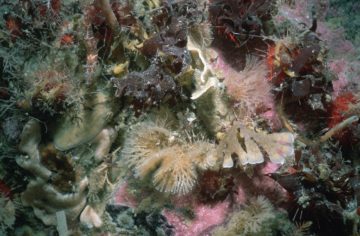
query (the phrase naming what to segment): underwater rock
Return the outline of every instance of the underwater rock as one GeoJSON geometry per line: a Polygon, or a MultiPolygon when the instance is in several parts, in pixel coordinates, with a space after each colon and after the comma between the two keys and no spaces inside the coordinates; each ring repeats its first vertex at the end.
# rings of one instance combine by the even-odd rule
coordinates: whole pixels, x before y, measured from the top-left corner
{"type": "MultiPolygon", "coordinates": [[[[174,227],[175,235],[197,235],[208,234],[211,229],[215,226],[223,223],[230,209],[230,204],[226,201],[224,201],[212,206],[208,204],[193,204],[190,206],[194,212],[195,219],[189,220],[177,212],[166,210],[164,212],[165,218],[166,216],[168,222],[174,227]]],[[[187,203],[191,202],[192,198],[187,199],[187,203]]]]}
{"type": "Polygon", "coordinates": [[[177,19],[173,17],[168,21],[170,22],[162,31],[150,38],[144,41],[141,51],[144,55],[150,58],[154,58],[157,54],[161,58],[163,66],[171,71],[172,73],[177,74],[181,72],[184,67],[188,64],[189,60],[189,54],[186,49],[187,39],[187,33],[184,20],[182,19],[177,19]]]}
{"type": "Polygon", "coordinates": [[[248,40],[250,41],[263,33],[267,29],[264,29],[265,23],[271,19],[271,15],[275,7],[275,1],[271,1],[259,0],[255,1],[233,0],[211,0],[209,8],[210,17],[209,17],[213,25],[217,27],[217,34],[227,38],[240,46],[244,45],[248,40]]]}
{"type": "Polygon", "coordinates": [[[181,92],[179,87],[172,76],[164,71],[164,70],[155,63],[143,72],[137,72],[135,71],[128,74],[125,78],[117,79],[112,80],[116,89],[115,96],[122,98],[127,98],[129,103],[133,105],[136,113],[140,113],[144,108],[154,106],[159,106],[161,102],[163,104],[175,100],[180,97],[181,92]]]}
{"type": "Polygon", "coordinates": [[[20,137],[21,133],[21,124],[20,120],[17,120],[16,117],[8,117],[2,122],[1,123],[1,127],[4,134],[7,140],[11,142],[17,141],[20,137]]]}
{"type": "Polygon", "coordinates": [[[72,118],[73,114],[65,114],[63,118],[59,121],[59,125],[56,129],[54,136],[54,144],[56,148],[62,151],[68,150],[90,141],[96,137],[104,127],[109,120],[112,115],[111,105],[109,101],[109,97],[105,93],[97,92],[87,105],[83,105],[81,110],[75,115],[77,116],[72,118]]]}
{"type": "Polygon", "coordinates": [[[174,226],[170,225],[164,215],[158,212],[139,212],[135,213],[133,209],[127,206],[112,204],[108,204],[106,207],[106,211],[111,217],[112,221],[116,224],[117,228],[120,232],[126,230],[130,230],[134,233],[140,234],[139,232],[146,235],[155,235],[174,236],[174,226]]]}

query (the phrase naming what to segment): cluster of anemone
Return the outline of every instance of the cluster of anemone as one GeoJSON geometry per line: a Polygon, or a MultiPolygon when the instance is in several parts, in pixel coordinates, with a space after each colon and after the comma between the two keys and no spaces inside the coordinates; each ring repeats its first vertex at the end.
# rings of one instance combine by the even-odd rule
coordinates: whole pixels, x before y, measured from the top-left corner
{"type": "Polygon", "coordinates": [[[285,162],[285,157],[292,155],[294,151],[293,147],[294,137],[291,133],[276,133],[270,134],[262,133],[258,133],[237,123],[228,131],[218,145],[205,141],[188,141],[181,136],[178,132],[170,130],[164,126],[151,122],[145,121],[134,126],[127,136],[121,153],[121,157],[126,164],[133,170],[135,176],[142,179],[151,178],[153,184],[157,190],[174,194],[187,194],[197,185],[198,172],[210,169],[229,168],[251,164],[256,164],[264,162],[264,153],[260,150],[264,149],[272,162],[281,164],[285,162]],[[234,164],[234,154],[238,157],[234,164]]]}
{"type": "Polygon", "coordinates": [[[224,78],[225,76],[224,83],[226,87],[226,91],[228,95],[242,113],[246,113],[248,115],[255,114],[258,109],[263,109],[268,107],[273,100],[271,92],[272,87],[266,78],[268,73],[265,63],[263,63],[253,58],[248,58],[248,61],[244,70],[238,72],[231,68],[223,72],[224,78]]]}
{"type": "Polygon", "coordinates": [[[158,191],[181,194],[185,194],[191,191],[196,186],[198,175],[198,170],[204,170],[215,166],[216,160],[214,145],[208,142],[201,141],[189,142],[180,137],[179,134],[168,129],[163,126],[150,122],[143,122],[133,127],[126,140],[121,155],[123,159],[134,171],[135,176],[144,179],[150,176],[154,185],[158,191]]]}

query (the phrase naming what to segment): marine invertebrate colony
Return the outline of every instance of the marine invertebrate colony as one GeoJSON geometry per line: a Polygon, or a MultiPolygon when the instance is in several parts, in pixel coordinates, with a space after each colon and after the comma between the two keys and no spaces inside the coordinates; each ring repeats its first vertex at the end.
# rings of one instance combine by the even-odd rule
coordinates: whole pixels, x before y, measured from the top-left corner
{"type": "Polygon", "coordinates": [[[244,113],[248,115],[255,114],[257,109],[261,109],[266,110],[272,102],[271,86],[267,80],[267,74],[268,72],[265,64],[260,61],[255,61],[258,59],[252,58],[248,58],[244,70],[238,72],[231,68],[223,72],[224,80],[224,84],[226,87],[226,91],[229,96],[234,102],[236,107],[240,110],[240,114],[244,113]]]}
{"type": "Polygon", "coordinates": [[[348,44],[341,35],[337,36],[323,22],[326,18],[321,9],[328,9],[327,0],[268,1],[264,0],[96,0],[92,1],[64,0],[1,0],[0,9],[0,63],[0,193],[0,235],[11,235],[34,234],[55,235],[191,235],[300,235],[303,229],[320,236],[359,234],[359,208],[360,204],[359,171],[360,130],[359,117],[359,72],[356,52],[349,53],[348,44]],[[338,55],[345,51],[350,55],[338,55]]]}
{"type": "MultiPolygon", "coordinates": [[[[79,215],[86,202],[86,196],[85,191],[88,184],[88,180],[86,177],[78,182],[78,188],[76,192],[65,192],[61,189],[60,182],[56,180],[56,177],[61,175],[59,167],[54,170],[60,172],[55,175],[45,164],[48,164],[44,158],[40,153],[38,149],[38,145],[41,139],[41,131],[40,124],[34,120],[30,120],[25,126],[21,136],[20,149],[29,156],[20,156],[16,159],[18,165],[30,172],[37,178],[29,182],[25,191],[21,194],[21,198],[24,205],[33,207],[35,215],[41,219],[46,225],[57,225],[55,215],[57,211],[65,210],[69,218],[73,220],[79,215]]],[[[62,162],[66,162],[66,157],[59,161],[62,162]]],[[[72,175],[69,171],[66,175],[72,175]]],[[[65,167],[67,165],[62,163],[65,167]]]]}
{"type": "Polygon", "coordinates": [[[134,172],[136,177],[144,178],[152,173],[152,182],[159,191],[173,193],[185,194],[191,191],[195,186],[197,178],[197,169],[205,169],[215,167],[216,163],[215,149],[213,144],[202,141],[197,141],[190,144],[177,135],[179,134],[171,131],[162,126],[149,122],[136,125],[130,133],[124,148],[120,154],[127,164],[134,168],[134,172]]]}
{"type": "Polygon", "coordinates": [[[222,166],[225,168],[230,168],[234,166],[233,157],[237,158],[236,163],[240,165],[252,164],[256,164],[264,162],[264,155],[260,148],[262,148],[267,154],[270,160],[274,163],[282,164],[285,162],[285,158],[293,155],[294,151],[293,142],[294,142],[294,138],[293,134],[288,132],[267,134],[253,131],[245,127],[238,123],[235,123],[225,135],[217,148],[219,154],[219,158],[223,158],[223,162],[222,166]]]}

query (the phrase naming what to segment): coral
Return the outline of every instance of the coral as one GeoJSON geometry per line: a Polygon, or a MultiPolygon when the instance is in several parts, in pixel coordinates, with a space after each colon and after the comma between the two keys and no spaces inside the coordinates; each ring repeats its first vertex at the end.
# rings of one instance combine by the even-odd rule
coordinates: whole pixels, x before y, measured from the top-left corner
{"type": "Polygon", "coordinates": [[[241,165],[262,163],[264,160],[264,155],[260,148],[261,147],[267,154],[270,159],[273,163],[283,164],[285,161],[285,157],[293,155],[294,151],[293,143],[294,141],[294,134],[286,132],[268,134],[260,132],[257,132],[248,128],[237,122],[229,129],[217,147],[219,158],[223,159],[223,168],[230,168],[234,166],[233,158],[236,158],[236,164],[241,165]]]}
{"type": "Polygon", "coordinates": [[[52,116],[64,113],[64,111],[70,108],[75,109],[83,99],[83,93],[78,93],[78,90],[82,81],[82,70],[79,69],[79,60],[83,59],[76,55],[80,49],[76,49],[74,45],[59,52],[59,48],[55,45],[47,52],[46,56],[37,55],[31,60],[27,60],[23,67],[24,73],[24,81],[26,81],[24,86],[26,90],[24,93],[25,97],[22,96],[21,99],[25,99],[25,102],[29,103],[33,113],[39,113],[45,115],[52,116]]]}
{"type": "Polygon", "coordinates": [[[105,160],[103,159],[108,155],[112,144],[116,138],[117,137],[117,133],[115,129],[113,128],[107,127],[109,128],[104,128],[95,138],[93,142],[95,145],[96,146],[94,156],[95,160],[100,161],[105,160]]]}
{"type": "Polygon", "coordinates": [[[38,148],[38,146],[41,140],[41,129],[40,125],[38,121],[34,119],[30,119],[25,125],[23,129],[20,137],[19,150],[27,154],[31,160],[38,161],[40,160],[38,148]]]}
{"type": "Polygon", "coordinates": [[[16,160],[18,165],[32,173],[37,179],[31,180],[26,189],[21,195],[22,203],[26,206],[30,206],[34,208],[35,215],[43,221],[47,225],[56,225],[56,218],[55,213],[62,210],[66,210],[66,214],[69,219],[74,220],[78,215],[86,203],[86,196],[85,191],[88,185],[88,180],[86,177],[74,185],[72,184],[75,180],[73,167],[67,161],[66,157],[60,157],[63,159],[57,159],[56,151],[50,147],[42,151],[41,156],[38,147],[41,137],[41,129],[40,125],[37,121],[32,119],[24,127],[21,135],[21,139],[19,149],[29,155],[27,156],[18,156],[16,160]],[[66,192],[73,189],[67,189],[67,184],[73,187],[78,186],[77,192],[66,192]],[[65,176],[63,170],[67,171],[65,176]]]}
{"type": "Polygon", "coordinates": [[[26,206],[30,206],[34,208],[34,212],[37,217],[42,220],[44,224],[49,225],[56,225],[56,220],[55,213],[61,210],[66,210],[66,216],[72,221],[74,221],[81,211],[85,205],[86,201],[86,197],[85,190],[88,184],[88,179],[86,178],[79,182],[78,190],[73,193],[62,193],[58,191],[52,186],[41,180],[34,180],[29,183],[25,192],[22,193],[22,203],[26,206]]]}
{"type": "Polygon", "coordinates": [[[153,173],[152,177],[153,183],[159,191],[182,194],[190,192],[196,184],[197,174],[197,169],[206,169],[212,167],[216,164],[216,158],[214,154],[214,145],[201,141],[188,143],[178,137],[176,132],[173,132],[164,127],[151,122],[145,122],[137,125],[132,130],[126,139],[121,155],[124,160],[133,169],[136,177],[144,178],[151,173],[153,173]]]}
{"type": "Polygon", "coordinates": [[[224,99],[224,93],[218,89],[214,89],[210,88],[210,89],[204,92],[200,97],[195,100],[197,117],[200,119],[206,128],[208,133],[214,135],[221,131],[227,127],[229,127],[232,121],[235,120],[235,116],[224,99]]]}
{"type": "MultiPolygon", "coordinates": [[[[202,45],[202,42],[197,42],[191,37],[189,37],[187,44],[187,49],[191,52],[193,57],[195,57],[195,62],[199,61],[203,64],[203,68],[199,79],[199,83],[205,84],[203,83],[208,82],[205,78],[210,71],[211,73],[211,65],[210,61],[214,59],[217,56],[215,51],[209,48],[206,48],[206,45],[202,45]]],[[[196,99],[200,95],[194,95],[193,94],[192,99],[196,99]]],[[[214,83],[213,81],[212,84],[214,83]]]]}
{"type": "Polygon", "coordinates": [[[358,62],[355,47],[345,41],[341,30],[331,31],[321,22],[326,11],[332,13],[325,0],[314,1],[270,0],[1,0],[0,9],[0,64],[0,115],[1,119],[0,145],[0,234],[89,235],[249,235],[253,236],[276,235],[299,235],[308,228],[310,235],[348,235],[359,231],[360,178],[358,165],[360,128],[359,123],[358,62]],[[351,145],[345,145],[335,137],[347,129],[351,134],[351,145]]]}
{"type": "Polygon", "coordinates": [[[35,83],[34,90],[31,95],[31,101],[33,106],[39,108],[43,107],[48,106],[51,113],[57,113],[63,111],[65,106],[68,105],[66,99],[69,95],[71,90],[75,90],[74,89],[73,85],[69,83],[68,79],[66,74],[62,74],[62,72],[56,71],[38,71],[34,76],[39,80],[35,83]]]}
{"type": "Polygon", "coordinates": [[[74,118],[72,114],[64,114],[55,130],[54,137],[54,144],[57,149],[62,150],[68,150],[90,141],[94,139],[102,130],[113,115],[111,108],[111,104],[109,98],[107,94],[102,92],[98,92],[93,98],[88,100],[87,104],[83,104],[78,112],[74,118]],[[92,109],[88,109],[88,107],[92,107],[92,109]]]}
{"type": "Polygon", "coordinates": [[[100,217],[96,211],[91,207],[88,205],[87,205],[82,212],[80,216],[80,221],[81,223],[86,225],[90,228],[94,227],[98,228],[102,225],[102,221],[100,217]]]}
{"type": "Polygon", "coordinates": [[[262,230],[263,224],[268,220],[275,217],[272,213],[274,209],[270,202],[264,197],[261,196],[250,200],[250,201],[242,210],[234,212],[230,217],[228,222],[227,222],[226,226],[220,226],[214,230],[213,235],[253,235],[257,233],[262,230]]]}

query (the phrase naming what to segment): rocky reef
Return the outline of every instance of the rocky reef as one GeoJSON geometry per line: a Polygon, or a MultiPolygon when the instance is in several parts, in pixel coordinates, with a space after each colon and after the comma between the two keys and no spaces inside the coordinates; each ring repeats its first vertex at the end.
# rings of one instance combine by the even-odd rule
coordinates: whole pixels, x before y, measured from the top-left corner
{"type": "Polygon", "coordinates": [[[358,235],[360,220],[359,152],[360,148],[360,90],[358,54],[348,36],[356,46],[358,36],[334,29],[337,1],[191,0],[4,0],[0,7],[2,19],[0,27],[0,235],[245,235],[358,235]]]}

